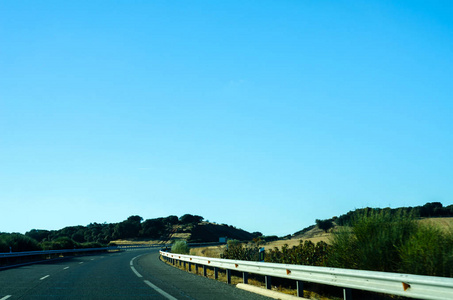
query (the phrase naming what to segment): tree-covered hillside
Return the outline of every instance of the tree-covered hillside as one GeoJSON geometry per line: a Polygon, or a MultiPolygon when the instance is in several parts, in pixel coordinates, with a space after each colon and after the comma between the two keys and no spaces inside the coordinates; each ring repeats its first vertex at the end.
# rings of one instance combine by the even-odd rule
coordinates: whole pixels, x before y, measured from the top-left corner
{"type": "Polygon", "coordinates": [[[71,226],[58,230],[33,229],[27,232],[23,235],[18,233],[0,233],[0,252],[19,251],[45,250],[56,249],[69,249],[105,246],[116,240],[132,240],[137,239],[167,241],[175,234],[183,234],[189,242],[215,242],[219,240],[219,237],[226,237],[243,240],[251,240],[255,235],[240,229],[224,224],[220,225],[212,223],[202,222],[204,218],[197,215],[186,214],[178,218],[174,215],[158,218],[143,220],[143,218],[137,215],[131,216],[122,222],[116,223],[92,223],[86,226],[71,226]]]}
{"type": "Polygon", "coordinates": [[[169,234],[173,229],[173,225],[179,225],[197,224],[203,220],[203,217],[195,215],[186,214],[179,218],[173,215],[158,218],[143,220],[143,218],[137,215],[131,216],[122,222],[116,223],[92,223],[87,226],[71,226],[58,230],[44,230],[34,229],[29,231],[25,235],[36,240],[40,243],[52,242],[61,238],[69,238],[79,243],[93,242],[103,244],[107,244],[112,241],[122,239],[134,239],[138,238],[166,240],[169,234]]]}
{"type": "MultiPolygon", "coordinates": [[[[453,205],[443,206],[443,204],[439,202],[428,202],[422,206],[408,207],[401,207],[392,209],[388,207],[386,208],[371,208],[369,207],[352,210],[344,214],[327,219],[324,220],[316,219],[316,225],[319,228],[326,231],[333,227],[335,224],[341,226],[349,226],[354,218],[356,216],[366,214],[383,212],[392,215],[407,215],[416,218],[426,218],[449,217],[453,217],[453,205]]],[[[315,225],[312,225],[294,233],[293,236],[299,236],[307,232],[315,227],[315,225]]]]}

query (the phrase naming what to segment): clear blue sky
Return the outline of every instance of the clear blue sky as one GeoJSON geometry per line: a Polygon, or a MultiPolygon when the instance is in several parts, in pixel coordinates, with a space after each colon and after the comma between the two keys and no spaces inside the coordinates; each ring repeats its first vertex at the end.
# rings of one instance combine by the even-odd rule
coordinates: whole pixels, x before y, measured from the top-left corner
{"type": "Polygon", "coordinates": [[[453,1],[89,1],[0,1],[0,232],[24,232],[34,228],[55,229],[94,222],[119,222],[132,215],[139,215],[146,219],[171,215],[198,214],[209,220],[267,234],[286,235],[313,224],[315,220],[340,215],[356,208],[414,206],[435,200],[449,206],[453,201],[453,1]]]}

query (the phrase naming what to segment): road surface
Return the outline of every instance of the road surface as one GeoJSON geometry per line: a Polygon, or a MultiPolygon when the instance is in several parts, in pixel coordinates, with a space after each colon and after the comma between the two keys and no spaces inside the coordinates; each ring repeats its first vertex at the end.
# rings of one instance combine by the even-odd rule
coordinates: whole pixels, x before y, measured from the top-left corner
{"type": "Polygon", "coordinates": [[[119,299],[194,300],[220,300],[224,299],[257,300],[265,300],[269,298],[254,294],[238,289],[231,285],[185,272],[164,263],[159,260],[158,250],[145,249],[106,254],[87,256],[82,256],[56,262],[26,266],[0,271],[0,300],[29,299],[119,299]]]}

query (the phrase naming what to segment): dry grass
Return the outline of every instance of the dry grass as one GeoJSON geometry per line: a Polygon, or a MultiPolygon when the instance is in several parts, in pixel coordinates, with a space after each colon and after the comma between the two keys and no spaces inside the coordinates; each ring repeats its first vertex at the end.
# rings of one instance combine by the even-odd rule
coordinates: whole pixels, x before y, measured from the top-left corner
{"type": "Polygon", "coordinates": [[[171,236],[170,240],[188,240],[190,237],[191,233],[175,233],[171,236]]]}
{"type": "Polygon", "coordinates": [[[141,239],[135,239],[131,240],[119,240],[111,241],[111,243],[114,243],[118,245],[150,245],[161,244],[162,242],[161,240],[157,240],[141,239]]]}
{"type": "Polygon", "coordinates": [[[201,256],[205,257],[220,258],[220,253],[221,255],[224,251],[226,247],[225,245],[220,245],[222,246],[212,246],[208,247],[192,248],[190,250],[190,255],[201,256]]]}
{"type": "Polygon", "coordinates": [[[287,244],[290,248],[294,246],[300,245],[300,241],[304,242],[305,241],[310,241],[314,243],[315,244],[318,242],[323,241],[329,244],[330,242],[331,233],[328,233],[321,236],[310,238],[305,238],[282,240],[280,240],[268,243],[262,246],[266,249],[264,250],[274,249],[275,247],[280,248],[284,245],[287,244]]]}
{"type": "Polygon", "coordinates": [[[453,217],[447,217],[445,218],[426,218],[419,221],[422,223],[432,225],[440,228],[448,232],[453,232],[453,217]]]}

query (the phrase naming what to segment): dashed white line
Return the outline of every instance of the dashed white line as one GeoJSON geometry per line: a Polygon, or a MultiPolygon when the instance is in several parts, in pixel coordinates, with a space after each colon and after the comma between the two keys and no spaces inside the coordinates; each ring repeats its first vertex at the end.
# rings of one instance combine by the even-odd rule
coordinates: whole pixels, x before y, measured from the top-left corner
{"type": "Polygon", "coordinates": [[[144,280],[145,285],[146,284],[155,290],[163,296],[169,300],[176,300],[178,299],[174,297],[164,291],[147,280],[144,280]]]}
{"type": "MultiPolygon", "coordinates": [[[[164,291],[158,287],[147,280],[143,280],[145,281],[143,282],[152,288],[160,294],[169,300],[176,300],[178,299],[174,297],[164,291]]],[[[137,271],[133,265],[134,260],[140,256],[142,255],[140,255],[135,257],[130,261],[130,266],[131,270],[135,273],[137,277],[142,278],[143,276],[137,271]]]]}
{"type": "Polygon", "coordinates": [[[131,270],[135,273],[137,277],[142,278],[143,276],[132,266],[131,265],[131,270]]]}
{"type": "Polygon", "coordinates": [[[0,298],[0,300],[5,300],[11,297],[13,295],[7,295],[2,298],[0,298]]]}
{"type": "Polygon", "coordinates": [[[131,259],[130,263],[130,267],[133,272],[134,272],[137,277],[142,278],[143,276],[135,269],[133,265],[133,261],[140,256],[141,255],[137,256],[132,259],[131,259]]]}
{"type": "Polygon", "coordinates": [[[69,269],[69,265],[68,267],[65,267],[64,270],[69,269]]]}
{"type": "Polygon", "coordinates": [[[79,264],[83,264],[85,262],[79,262],[79,264]]]}
{"type": "Polygon", "coordinates": [[[49,275],[47,275],[39,279],[42,280],[43,280],[51,276],[49,275]]]}

